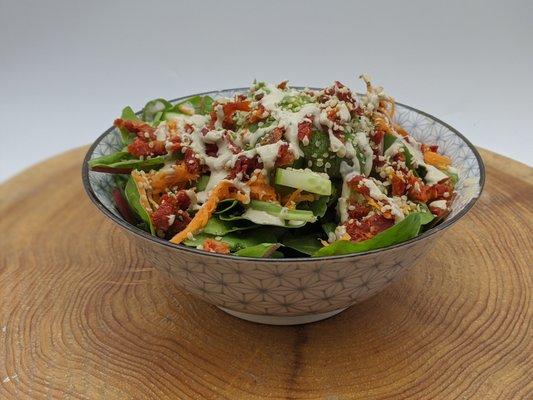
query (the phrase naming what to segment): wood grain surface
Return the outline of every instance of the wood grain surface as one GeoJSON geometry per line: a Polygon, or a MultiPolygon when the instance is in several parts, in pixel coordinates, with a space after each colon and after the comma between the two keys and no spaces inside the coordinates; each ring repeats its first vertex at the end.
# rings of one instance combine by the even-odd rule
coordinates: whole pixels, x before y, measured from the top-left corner
{"type": "Polygon", "coordinates": [[[141,260],[123,232],[91,205],[81,186],[80,167],[85,148],[72,151],[34,166],[0,186],[0,399],[328,399],[533,399],[532,265],[533,169],[508,159],[483,150],[488,173],[486,190],[474,210],[447,232],[426,258],[400,281],[373,298],[323,322],[297,327],[264,326],[238,320],[178,289],[141,260]]]}

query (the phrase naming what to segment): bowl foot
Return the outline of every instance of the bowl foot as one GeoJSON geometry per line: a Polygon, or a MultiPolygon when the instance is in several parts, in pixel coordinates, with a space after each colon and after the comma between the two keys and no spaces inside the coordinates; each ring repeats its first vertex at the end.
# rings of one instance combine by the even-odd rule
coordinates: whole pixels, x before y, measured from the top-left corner
{"type": "Polygon", "coordinates": [[[236,311],[221,307],[217,307],[221,310],[231,315],[241,319],[257,323],[272,325],[294,325],[305,324],[319,321],[333,316],[345,310],[346,308],[339,309],[324,313],[296,316],[279,316],[261,315],[249,314],[236,311]]]}

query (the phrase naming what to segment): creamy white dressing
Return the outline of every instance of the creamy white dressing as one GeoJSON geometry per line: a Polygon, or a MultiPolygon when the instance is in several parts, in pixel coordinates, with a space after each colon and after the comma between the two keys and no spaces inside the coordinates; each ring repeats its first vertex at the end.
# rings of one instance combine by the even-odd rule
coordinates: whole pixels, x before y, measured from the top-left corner
{"type": "Polygon", "coordinates": [[[309,115],[317,116],[320,112],[318,105],[310,103],[305,105],[297,112],[292,112],[287,110],[275,109],[272,110],[272,116],[279,121],[278,126],[285,128],[284,136],[288,143],[296,159],[304,155],[299,145],[298,132],[298,124],[309,115]]]}
{"type": "MultiPolygon", "coordinates": [[[[337,240],[342,238],[347,234],[346,229],[347,228],[343,225],[338,225],[340,226],[337,226],[334,233],[335,237],[335,239],[330,241],[332,241],[337,240]]],[[[332,239],[328,237],[328,240],[332,239]]]]}
{"type": "Polygon", "coordinates": [[[389,159],[393,157],[397,154],[403,149],[404,145],[401,140],[397,140],[391,144],[384,153],[384,156],[389,159]]]}
{"type": "Polygon", "coordinates": [[[255,146],[259,139],[260,139],[265,135],[274,129],[277,125],[273,124],[271,126],[258,128],[255,132],[249,132],[246,139],[247,139],[247,143],[251,146],[255,146]]]}
{"type": "Polygon", "coordinates": [[[339,117],[340,117],[341,122],[348,122],[351,120],[351,116],[347,106],[345,102],[339,102],[337,108],[339,117]]]}
{"type": "Polygon", "coordinates": [[[198,114],[190,115],[183,114],[173,115],[173,116],[168,119],[171,121],[175,121],[179,127],[183,127],[184,123],[188,123],[194,126],[199,127],[204,126],[209,121],[210,117],[205,115],[198,114]]]}
{"type": "Polygon", "coordinates": [[[349,165],[346,161],[342,161],[340,165],[340,171],[343,181],[341,195],[338,200],[337,206],[337,210],[341,223],[343,223],[347,221],[349,217],[348,214],[348,201],[350,197],[351,191],[347,183],[355,176],[360,175],[360,171],[358,167],[358,163],[353,167],[349,165]]]}
{"type": "Polygon", "coordinates": [[[285,143],[281,140],[276,143],[257,147],[255,150],[259,156],[263,164],[264,169],[268,171],[272,170],[275,165],[280,147],[285,143]]]}
{"type": "Polygon", "coordinates": [[[346,147],[344,143],[334,135],[332,128],[328,129],[328,133],[330,144],[330,150],[335,153],[340,157],[344,157],[346,154],[346,147]]]}
{"type": "Polygon", "coordinates": [[[431,207],[437,208],[445,210],[447,209],[447,204],[446,200],[437,200],[432,202],[428,205],[431,207]]]}
{"type": "Polygon", "coordinates": [[[385,151],[385,156],[391,157],[398,153],[400,148],[405,146],[411,155],[413,167],[417,168],[417,167],[421,166],[425,168],[427,172],[424,178],[425,183],[429,185],[433,185],[444,179],[446,179],[448,176],[437,168],[429,164],[425,163],[423,154],[420,150],[420,146],[413,138],[409,138],[412,143],[408,143],[403,136],[397,136],[397,140],[385,151]]]}
{"type": "Polygon", "coordinates": [[[272,110],[276,109],[277,105],[282,101],[286,94],[284,91],[271,84],[267,84],[266,87],[269,93],[265,94],[260,101],[264,108],[268,110],[272,110]]]}
{"type": "Polygon", "coordinates": [[[373,161],[373,151],[370,145],[368,137],[364,132],[357,132],[355,135],[357,142],[358,147],[362,150],[365,157],[365,164],[364,175],[367,176],[369,175],[372,169],[373,161]]]}
{"type": "Polygon", "coordinates": [[[427,172],[424,178],[425,182],[429,185],[433,185],[444,179],[448,178],[448,176],[437,168],[433,166],[429,165],[425,165],[427,172]]]}
{"type": "Polygon", "coordinates": [[[158,125],[158,126],[154,133],[155,133],[156,140],[159,141],[163,142],[166,141],[168,134],[168,128],[165,122],[158,125]]]}
{"type": "Polygon", "coordinates": [[[374,199],[377,200],[388,200],[388,196],[382,192],[376,184],[372,179],[364,179],[360,182],[369,189],[369,196],[374,199]]]}

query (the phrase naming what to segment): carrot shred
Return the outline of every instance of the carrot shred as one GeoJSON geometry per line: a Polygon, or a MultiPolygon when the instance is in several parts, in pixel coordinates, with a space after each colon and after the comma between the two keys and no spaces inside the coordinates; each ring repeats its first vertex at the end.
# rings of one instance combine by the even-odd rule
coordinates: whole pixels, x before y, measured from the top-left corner
{"type": "Polygon", "coordinates": [[[277,202],[277,196],[274,188],[270,184],[265,181],[265,176],[259,171],[254,173],[250,180],[246,183],[250,190],[250,198],[263,201],[277,202]]]}
{"type": "Polygon", "coordinates": [[[188,183],[195,181],[198,177],[198,173],[190,173],[186,167],[185,163],[181,162],[181,163],[175,165],[172,172],[163,171],[156,172],[151,178],[151,185],[154,192],[159,193],[164,192],[167,188],[176,186],[180,189],[185,188],[188,183]]]}
{"type": "Polygon", "coordinates": [[[136,170],[131,171],[131,176],[136,186],[139,193],[139,202],[144,209],[149,213],[153,211],[153,209],[150,202],[149,194],[145,187],[149,187],[149,181],[147,177],[145,172],[136,170]]]}
{"type": "Polygon", "coordinates": [[[223,180],[218,185],[214,187],[207,201],[205,202],[186,227],[172,238],[170,242],[178,244],[184,241],[187,237],[196,233],[205,227],[209,219],[215,210],[220,201],[228,199],[234,199],[244,203],[249,203],[249,198],[247,195],[232,189],[236,189],[232,182],[227,180],[223,180]]]}
{"type": "Polygon", "coordinates": [[[294,191],[293,191],[285,202],[285,207],[289,209],[294,209],[296,206],[296,200],[302,191],[302,189],[298,189],[294,191]]]}
{"type": "Polygon", "coordinates": [[[409,134],[405,129],[398,125],[394,125],[394,128],[396,132],[405,137],[409,136],[409,134]]]}
{"type": "Polygon", "coordinates": [[[425,151],[424,154],[424,161],[429,164],[441,169],[448,167],[451,163],[451,159],[445,156],[432,151],[425,151]]]}

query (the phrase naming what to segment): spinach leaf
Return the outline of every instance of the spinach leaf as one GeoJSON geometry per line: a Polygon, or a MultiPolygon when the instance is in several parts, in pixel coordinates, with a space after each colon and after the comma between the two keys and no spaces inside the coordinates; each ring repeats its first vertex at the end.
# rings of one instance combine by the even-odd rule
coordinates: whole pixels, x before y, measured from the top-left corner
{"type": "Polygon", "coordinates": [[[390,133],[386,133],[384,136],[383,141],[383,151],[385,152],[397,139],[398,138],[394,135],[390,133]]]}
{"type": "Polygon", "coordinates": [[[316,257],[349,254],[372,250],[388,246],[403,242],[417,236],[422,226],[432,221],[434,217],[431,213],[417,212],[409,215],[401,221],[370,239],[362,242],[354,242],[342,240],[335,241],[328,246],[324,247],[313,254],[316,257]]]}
{"type": "Polygon", "coordinates": [[[322,228],[323,230],[329,238],[329,235],[334,233],[337,226],[337,224],[333,222],[327,222],[322,224],[322,228]]]}
{"type": "Polygon", "coordinates": [[[319,240],[319,234],[316,233],[302,236],[286,235],[282,238],[282,244],[287,247],[291,248],[305,254],[309,255],[313,255],[323,247],[323,246],[319,240]]]}
{"type": "Polygon", "coordinates": [[[140,195],[136,185],[132,177],[130,176],[126,184],[124,192],[125,197],[130,207],[134,212],[148,227],[151,234],[155,235],[155,230],[149,215],[140,202],[140,195]]]}
{"type": "Polygon", "coordinates": [[[284,254],[282,252],[278,251],[275,251],[271,254],[270,254],[269,258],[274,258],[279,259],[284,258],[284,254]]]}
{"type": "Polygon", "coordinates": [[[196,114],[207,115],[211,112],[213,108],[213,104],[214,100],[209,96],[195,96],[173,106],[166,110],[167,111],[171,112],[184,113],[180,109],[182,105],[187,105],[192,107],[196,114]]]}
{"type": "Polygon", "coordinates": [[[226,221],[222,220],[216,216],[212,216],[208,221],[207,225],[203,228],[202,232],[205,233],[217,236],[223,236],[231,232],[242,230],[250,229],[256,227],[256,225],[247,221],[226,221]]]}
{"type": "MultiPolygon", "coordinates": [[[[132,109],[131,107],[127,106],[122,111],[121,115],[121,119],[126,120],[138,121],[140,120],[132,109]]],[[[133,137],[126,129],[122,128],[119,129],[121,135],[122,141],[124,145],[128,145],[129,144],[133,141],[133,137]]]]}
{"type": "Polygon", "coordinates": [[[173,106],[167,100],[160,98],[149,101],[145,106],[142,111],[142,119],[146,122],[153,122],[157,115],[160,120],[162,113],[173,106]]]}
{"type": "Polygon", "coordinates": [[[453,185],[456,185],[459,180],[459,175],[456,173],[452,172],[448,170],[441,170],[443,173],[450,177],[450,179],[453,185]]]}
{"type": "Polygon", "coordinates": [[[320,218],[324,216],[329,206],[329,204],[330,196],[321,196],[316,200],[307,204],[308,209],[312,211],[315,216],[320,218]]]}
{"type": "Polygon", "coordinates": [[[196,183],[196,191],[204,191],[207,185],[210,178],[210,176],[208,175],[202,175],[198,180],[196,183]]]}
{"type": "Polygon", "coordinates": [[[330,151],[330,142],[328,134],[318,130],[313,129],[310,138],[308,146],[302,146],[302,150],[304,154],[305,159],[307,162],[311,161],[312,163],[310,169],[316,172],[326,172],[331,177],[340,177],[340,164],[343,159],[339,157],[334,153],[330,151]]]}
{"type": "Polygon", "coordinates": [[[118,173],[128,173],[135,169],[138,170],[148,171],[163,166],[165,161],[165,156],[159,156],[153,158],[144,160],[134,159],[126,159],[113,163],[105,165],[106,164],[96,164],[91,166],[91,170],[99,172],[104,172],[117,174],[118,173]]]}
{"type": "Polygon", "coordinates": [[[106,155],[89,160],[88,164],[91,169],[96,166],[106,166],[131,158],[131,155],[126,151],[120,151],[107,155],[106,155]]]}
{"type": "Polygon", "coordinates": [[[242,232],[241,231],[228,233],[227,235],[221,237],[204,233],[195,234],[192,239],[186,239],[183,243],[188,246],[196,247],[203,244],[206,239],[211,238],[226,243],[230,246],[231,251],[237,251],[241,249],[257,245],[263,243],[277,243],[277,238],[272,229],[258,228],[250,231],[242,232]]]}
{"type": "Polygon", "coordinates": [[[235,255],[245,257],[249,257],[264,258],[269,257],[280,247],[280,243],[262,243],[257,245],[249,247],[239,250],[234,253],[235,255]]]}
{"type": "MultiPolygon", "coordinates": [[[[217,209],[214,214],[225,214],[229,212],[229,211],[233,211],[235,208],[239,203],[237,200],[227,199],[228,200],[223,200],[218,204],[217,209]]],[[[225,219],[228,220],[232,220],[230,219],[225,219]]]]}

